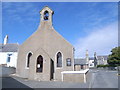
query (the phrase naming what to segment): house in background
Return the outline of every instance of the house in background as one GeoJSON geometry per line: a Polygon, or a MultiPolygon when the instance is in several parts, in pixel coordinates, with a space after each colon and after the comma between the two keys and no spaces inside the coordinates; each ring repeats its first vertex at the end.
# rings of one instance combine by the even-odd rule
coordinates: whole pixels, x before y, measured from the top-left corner
{"type": "Polygon", "coordinates": [[[4,39],[4,43],[2,44],[0,44],[0,65],[4,65],[8,67],[15,67],[16,69],[17,59],[19,44],[17,43],[8,43],[8,37],[6,34],[6,37],[4,39]]]}
{"type": "Polygon", "coordinates": [[[97,56],[97,65],[105,65],[109,63],[107,63],[108,57],[107,55],[100,55],[102,56],[97,56]]]}
{"type": "Polygon", "coordinates": [[[82,58],[76,59],[74,61],[74,70],[77,71],[84,70],[89,68],[89,61],[88,50],[86,50],[86,58],[82,58]]]}
{"type": "Polygon", "coordinates": [[[96,51],[94,54],[94,57],[90,57],[89,60],[89,66],[90,68],[97,67],[97,65],[104,65],[109,64],[107,62],[108,56],[106,55],[97,56],[96,51]]]}
{"type": "Polygon", "coordinates": [[[86,59],[82,58],[78,59],[75,59],[74,64],[74,70],[77,71],[88,69],[88,65],[86,61],[86,59]]]}
{"type": "Polygon", "coordinates": [[[94,57],[90,57],[89,60],[89,68],[91,68],[95,67],[94,61],[94,57]]]}
{"type": "Polygon", "coordinates": [[[89,68],[92,68],[97,67],[97,62],[98,64],[97,60],[97,56],[95,51],[94,56],[95,57],[90,57],[89,60],[89,68]]]}
{"type": "Polygon", "coordinates": [[[97,55],[95,51],[94,56],[94,66],[97,67],[97,65],[105,65],[109,63],[107,63],[108,57],[108,55],[97,55]]]}

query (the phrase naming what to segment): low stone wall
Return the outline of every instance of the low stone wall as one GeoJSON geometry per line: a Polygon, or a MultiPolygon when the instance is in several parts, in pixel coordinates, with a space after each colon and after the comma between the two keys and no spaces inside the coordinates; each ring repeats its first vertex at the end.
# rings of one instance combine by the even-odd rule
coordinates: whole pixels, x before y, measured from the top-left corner
{"type": "Polygon", "coordinates": [[[90,70],[88,69],[80,71],[65,71],[61,72],[62,76],[62,81],[69,82],[77,82],[84,83],[82,82],[86,83],[86,80],[87,72],[90,70]]]}
{"type": "Polygon", "coordinates": [[[14,74],[16,71],[16,69],[11,67],[1,66],[0,67],[0,77],[9,77],[10,74],[14,74]]]}

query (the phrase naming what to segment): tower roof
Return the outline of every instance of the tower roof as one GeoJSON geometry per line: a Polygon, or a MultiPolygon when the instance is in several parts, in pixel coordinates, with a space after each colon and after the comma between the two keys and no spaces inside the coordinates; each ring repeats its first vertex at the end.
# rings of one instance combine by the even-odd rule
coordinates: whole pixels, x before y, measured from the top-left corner
{"type": "Polygon", "coordinates": [[[41,12],[46,10],[51,11],[52,15],[54,12],[50,7],[46,6],[40,11],[40,15],[41,13],[41,12]]]}

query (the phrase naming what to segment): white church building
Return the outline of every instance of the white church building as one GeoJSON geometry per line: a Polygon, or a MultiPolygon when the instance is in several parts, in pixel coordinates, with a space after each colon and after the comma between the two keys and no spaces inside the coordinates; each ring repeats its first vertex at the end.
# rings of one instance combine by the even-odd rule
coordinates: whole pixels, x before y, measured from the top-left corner
{"type": "Polygon", "coordinates": [[[6,35],[4,39],[4,43],[0,43],[0,65],[3,65],[9,67],[15,67],[16,69],[17,60],[18,50],[19,44],[17,43],[8,43],[8,36],[6,35]]]}

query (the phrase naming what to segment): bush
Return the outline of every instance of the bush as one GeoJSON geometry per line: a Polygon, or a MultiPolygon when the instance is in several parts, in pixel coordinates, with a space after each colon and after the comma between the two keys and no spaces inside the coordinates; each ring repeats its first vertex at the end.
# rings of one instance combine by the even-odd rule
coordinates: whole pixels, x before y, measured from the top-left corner
{"type": "Polygon", "coordinates": [[[97,65],[97,68],[101,67],[106,68],[106,67],[110,67],[110,65],[106,64],[108,65],[97,65]]]}

